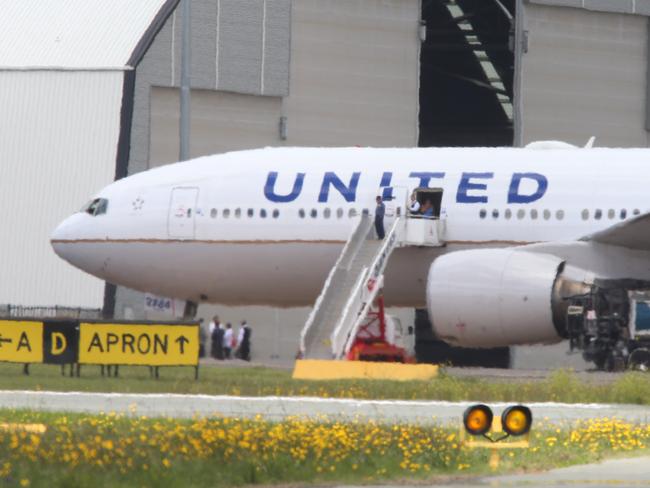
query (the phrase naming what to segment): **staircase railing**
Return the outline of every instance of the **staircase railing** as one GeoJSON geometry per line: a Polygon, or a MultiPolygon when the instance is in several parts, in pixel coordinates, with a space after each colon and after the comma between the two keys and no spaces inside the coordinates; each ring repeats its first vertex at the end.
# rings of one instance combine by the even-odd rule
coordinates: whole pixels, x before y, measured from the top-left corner
{"type": "Polygon", "coordinates": [[[334,280],[336,273],[344,273],[352,261],[354,256],[358,253],[360,247],[359,242],[364,241],[370,229],[372,222],[371,217],[367,215],[362,215],[357,225],[351,233],[338,258],[335,264],[332,268],[318,297],[303,327],[300,337],[300,353],[304,356],[308,344],[311,344],[314,335],[313,324],[320,318],[323,311],[321,305],[330,291],[331,284],[334,280]]]}
{"type": "Polygon", "coordinates": [[[362,322],[366,317],[378,292],[381,288],[381,280],[389,258],[393,251],[400,243],[400,236],[404,227],[403,220],[397,218],[385,238],[383,244],[379,249],[371,265],[362,269],[357,278],[355,285],[338,322],[331,335],[332,355],[335,359],[341,359],[347,354],[362,322]],[[369,289],[368,284],[371,279],[376,281],[369,289]]]}

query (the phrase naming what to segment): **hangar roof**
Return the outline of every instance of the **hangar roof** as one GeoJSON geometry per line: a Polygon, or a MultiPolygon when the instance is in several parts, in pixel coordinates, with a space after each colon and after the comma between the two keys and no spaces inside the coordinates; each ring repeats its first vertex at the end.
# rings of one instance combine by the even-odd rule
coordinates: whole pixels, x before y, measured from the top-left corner
{"type": "Polygon", "coordinates": [[[1,9],[0,22],[0,69],[60,69],[67,70],[124,69],[133,64],[148,37],[155,35],[161,22],[177,4],[178,0],[25,0],[0,0],[1,9]]]}

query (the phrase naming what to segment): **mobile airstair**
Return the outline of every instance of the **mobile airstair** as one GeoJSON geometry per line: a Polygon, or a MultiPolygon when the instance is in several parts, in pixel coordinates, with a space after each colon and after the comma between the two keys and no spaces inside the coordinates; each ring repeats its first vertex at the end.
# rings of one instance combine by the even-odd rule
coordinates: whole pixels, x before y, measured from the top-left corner
{"type": "Polygon", "coordinates": [[[303,328],[300,340],[300,357],[304,359],[352,359],[351,352],[362,336],[386,344],[383,296],[384,271],[394,250],[406,246],[444,246],[445,220],[396,216],[384,240],[378,240],[375,236],[372,216],[363,215],[345,245],[336,263],[330,272],[316,303],[303,328]],[[374,333],[370,332],[373,321],[379,324],[374,333]]]}

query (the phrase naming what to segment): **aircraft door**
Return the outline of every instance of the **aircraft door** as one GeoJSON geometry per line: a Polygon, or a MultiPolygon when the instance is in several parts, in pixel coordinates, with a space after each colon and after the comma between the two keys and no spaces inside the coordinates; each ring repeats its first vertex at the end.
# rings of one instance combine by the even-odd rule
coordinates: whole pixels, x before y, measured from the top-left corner
{"type": "Polygon", "coordinates": [[[396,218],[406,217],[407,213],[407,207],[408,191],[406,187],[401,187],[396,186],[392,187],[383,188],[383,192],[384,202],[386,208],[384,225],[387,232],[393,224],[396,218]]]}
{"type": "Polygon", "coordinates": [[[172,238],[194,239],[195,235],[195,218],[199,189],[194,187],[177,187],[172,190],[171,198],[168,217],[168,236],[172,238]]]}

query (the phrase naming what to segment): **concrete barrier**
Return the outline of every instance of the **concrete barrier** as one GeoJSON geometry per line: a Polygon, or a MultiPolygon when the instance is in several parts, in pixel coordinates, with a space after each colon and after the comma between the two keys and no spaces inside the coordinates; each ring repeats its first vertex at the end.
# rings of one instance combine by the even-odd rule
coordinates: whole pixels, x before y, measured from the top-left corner
{"type": "Polygon", "coordinates": [[[403,381],[418,380],[429,380],[436,377],[438,373],[438,366],[429,364],[410,364],[375,362],[359,361],[326,360],[297,360],[293,372],[293,379],[318,380],[355,379],[374,379],[403,381]]]}

